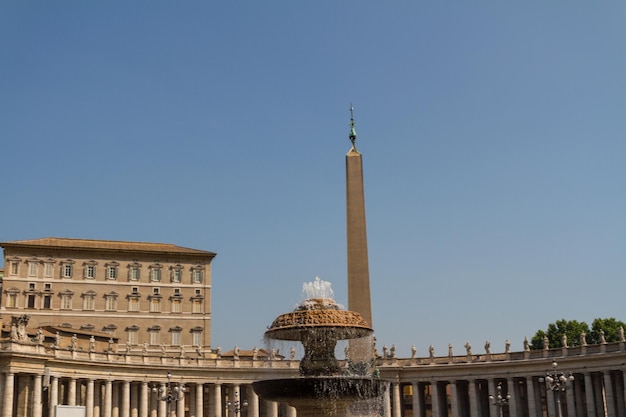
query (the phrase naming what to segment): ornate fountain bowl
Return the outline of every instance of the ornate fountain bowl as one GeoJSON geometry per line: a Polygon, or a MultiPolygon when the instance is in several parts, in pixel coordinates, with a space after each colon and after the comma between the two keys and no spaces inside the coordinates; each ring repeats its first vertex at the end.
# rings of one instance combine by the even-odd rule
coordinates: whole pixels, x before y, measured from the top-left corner
{"type": "Polygon", "coordinates": [[[321,332],[325,329],[324,333],[332,333],[335,340],[344,340],[364,337],[370,335],[373,331],[369,324],[365,321],[359,313],[340,309],[334,301],[329,299],[311,299],[305,301],[300,307],[292,312],[283,314],[277,317],[265,333],[266,338],[280,340],[301,341],[305,339],[310,332],[317,329],[321,332]]]}

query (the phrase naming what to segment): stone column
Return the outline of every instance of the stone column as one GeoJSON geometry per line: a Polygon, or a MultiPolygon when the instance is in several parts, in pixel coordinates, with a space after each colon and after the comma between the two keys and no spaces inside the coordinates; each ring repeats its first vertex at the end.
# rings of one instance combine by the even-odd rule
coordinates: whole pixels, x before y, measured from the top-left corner
{"type": "Polygon", "coordinates": [[[568,387],[565,394],[566,399],[567,403],[567,417],[577,417],[577,413],[575,397],[575,390],[573,385],[569,387],[568,387]]]}
{"type": "Polygon", "coordinates": [[[440,401],[439,388],[437,382],[438,381],[431,381],[430,385],[431,389],[431,401],[432,413],[432,417],[441,417],[440,410],[440,401]]]}
{"type": "Polygon", "coordinates": [[[112,404],[111,413],[112,417],[120,417],[120,383],[115,381],[112,385],[112,404]]]}
{"type": "Polygon", "coordinates": [[[49,417],[55,417],[55,408],[58,403],[58,397],[59,381],[58,377],[52,376],[50,378],[50,384],[49,391],[50,389],[49,398],[49,417]]]}
{"type": "Polygon", "coordinates": [[[514,378],[507,378],[507,394],[510,395],[509,404],[508,402],[509,414],[512,416],[516,416],[521,414],[519,408],[519,399],[518,388],[514,378]]]}
{"type": "MultiPolygon", "coordinates": [[[[237,400],[241,401],[242,400],[240,396],[240,385],[238,384],[232,384],[229,391],[228,399],[230,403],[234,406],[234,402],[237,400]]],[[[228,408],[227,413],[227,417],[236,417],[235,411],[228,408]]]]}
{"type": "Polygon", "coordinates": [[[105,392],[103,404],[103,410],[102,417],[112,417],[112,382],[110,379],[105,382],[105,392]]]}
{"type": "Polygon", "coordinates": [[[149,403],[149,386],[147,381],[142,381],[140,388],[140,396],[139,417],[148,417],[149,403]]]}
{"type": "Polygon", "coordinates": [[[139,417],[139,413],[140,391],[140,383],[130,382],[130,417],[139,417]]]}
{"type": "Polygon", "coordinates": [[[121,410],[121,417],[130,417],[130,381],[122,381],[122,389],[121,410]]]}
{"type": "Polygon", "coordinates": [[[555,393],[547,388],[546,395],[547,407],[547,411],[548,417],[558,417],[558,411],[556,408],[555,393]]]}
{"type": "Polygon", "coordinates": [[[254,391],[251,386],[250,386],[248,390],[248,404],[247,417],[259,417],[259,400],[258,396],[254,391]]]}
{"type": "Polygon", "coordinates": [[[470,417],[479,417],[479,400],[477,396],[476,381],[474,380],[468,380],[469,400],[469,406],[470,408],[469,413],[470,417]]]}
{"type": "Polygon", "coordinates": [[[528,413],[529,417],[539,417],[538,414],[536,398],[535,387],[534,381],[533,377],[527,377],[526,380],[527,393],[528,409],[528,413]]]}
{"type": "Polygon", "coordinates": [[[399,382],[395,382],[393,383],[392,384],[392,393],[393,397],[392,412],[393,417],[401,417],[401,403],[400,388],[400,384],[399,382]]]}
{"type": "MultiPolygon", "coordinates": [[[[158,400],[158,417],[171,417],[167,415],[168,404],[164,401],[160,400],[160,397],[158,400]]],[[[159,392],[165,393],[167,389],[166,383],[161,383],[159,392]]]]}
{"type": "Polygon", "coordinates": [[[179,390],[176,394],[179,400],[175,402],[176,406],[176,417],[185,417],[185,395],[183,391],[179,390]]]}
{"type": "Polygon", "coordinates": [[[589,373],[584,374],[585,386],[585,392],[587,408],[587,417],[596,417],[596,412],[594,396],[593,381],[593,376],[589,373]]]}
{"type": "Polygon", "coordinates": [[[291,406],[287,405],[286,406],[286,417],[297,417],[297,413],[295,408],[291,406]]]}
{"type": "Polygon", "coordinates": [[[13,411],[14,382],[15,373],[11,372],[7,372],[5,376],[4,390],[3,407],[3,412],[2,417],[12,417],[13,411]]]}
{"type": "Polygon", "coordinates": [[[616,376],[616,391],[617,399],[616,397],[617,403],[617,415],[622,416],[626,416],[626,400],[624,380],[624,375],[623,371],[619,371],[619,372],[616,376]]]}
{"type": "Polygon", "coordinates": [[[76,405],[76,393],[77,381],[75,377],[71,377],[68,384],[68,386],[67,405],[74,406],[76,405]]]}
{"type": "Polygon", "coordinates": [[[204,387],[202,383],[201,383],[196,384],[194,407],[193,408],[195,411],[195,416],[192,417],[203,417],[204,403],[203,399],[204,393],[204,387]]]}
{"type": "Polygon", "coordinates": [[[413,417],[425,417],[423,414],[423,400],[420,391],[420,386],[418,382],[412,382],[412,393],[413,393],[412,397],[413,417]]]}
{"type": "Polygon", "coordinates": [[[33,406],[32,408],[34,417],[38,417],[42,416],[42,375],[38,374],[34,375],[33,399],[33,406]]]}
{"type": "Polygon", "coordinates": [[[458,417],[460,416],[459,411],[459,405],[457,389],[457,381],[451,381],[450,384],[450,394],[451,416],[454,417],[458,417]]]}
{"type": "MultiPolygon", "coordinates": [[[[488,393],[489,395],[493,395],[495,397],[497,396],[496,381],[493,379],[489,379],[488,382],[488,393]]],[[[490,417],[499,417],[498,414],[497,406],[492,404],[493,403],[489,402],[489,413],[490,417]]]]}
{"type": "Polygon", "coordinates": [[[86,403],[86,417],[94,417],[94,395],[95,383],[93,379],[89,379],[87,382],[86,403]]]}
{"type": "Polygon", "coordinates": [[[611,377],[611,372],[606,370],[603,374],[604,378],[604,388],[606,399],[606,408],[607,406],[606,412],[607,417],[616,417],[615,404],[613,385],[611,377]]]}
{"type": "Polygon", "coordinates": [[[267,417],[278,417],[278,403],[273,401],[266,401],[267,413],[267,417]]]}
{"type": "Polygon", "coordinates": [[[217,383],[214,385],[213,392],[213,412],[214,412],[213,416],[216,417],[222,417],[222,403],[221,388],[221,384],[217,383]]]}

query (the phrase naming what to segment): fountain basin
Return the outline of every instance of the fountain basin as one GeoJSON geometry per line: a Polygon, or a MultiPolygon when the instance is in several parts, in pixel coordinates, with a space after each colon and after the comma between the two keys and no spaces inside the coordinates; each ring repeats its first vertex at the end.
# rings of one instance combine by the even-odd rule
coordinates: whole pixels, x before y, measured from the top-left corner
{"type": "Polygon", "coordinates": [[[286,403],[296,408],[299,417],[326,416],[345,416],[349,407],[358,401],[367,401],[381,396],[387,388],[387,382],[375,378],[365,377],[324,376],[322,377],[312,377],[277,379],[258,381],[252,384],[254,391],[261,397],[267,400],[286,403]]]}

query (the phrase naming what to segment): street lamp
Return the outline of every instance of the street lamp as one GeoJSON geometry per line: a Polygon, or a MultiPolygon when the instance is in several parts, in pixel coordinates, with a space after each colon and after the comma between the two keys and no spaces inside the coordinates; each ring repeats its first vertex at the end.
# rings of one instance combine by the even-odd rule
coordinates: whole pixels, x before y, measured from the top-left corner
{"type": "Polygon", "coordinates": [[[167,373],[167,382],[165,387],[159,386],[161,387],[152,386],[152,392],[159,395],[159,400],[164,401],[167,405],[167,417],[170,417],[171,413],[171,405],[173,402],[176,403],[180,400],[180,395],[185,392],[185,385],[182,383],[172,383],[171,380],[172,376],[170,370],[167,373]]]}
{"type": "Polygon", "coordinates": [[[543,378],[546,384],[546,388],[552,392],[556,399],[558,417],[562,417],[561,398],[561,393],[567,389],[569,383],[573,382],[574,378],[572,374],[566,375],[562,372],[557,372],[557,361],[552,362],[553,372],[547,372],[546,376],[547,377],[543,378]]]}
{"type": "Polygon", "coordinates": [[[493,405],[496,405],[499,417],[503,417],[503,407],[508,406],[511,396],[512,395],[508,394],[504,398],[502,395],[502,384],[500,381],[497,386],[497,396],[490,395],[489,398],[493,405]]]}
{"type": "Polygon", "coordinates": [[[246,407],[248,406],[248,404],[247,400],[243,400],[243,402],[239,402],[239,394],[236,390],[234,393],[234,400],[233,402],[227,401],[226,406],[227,411],[233,412],[235,415],[235,417],[237,417],[242,410],[246,407]]]}

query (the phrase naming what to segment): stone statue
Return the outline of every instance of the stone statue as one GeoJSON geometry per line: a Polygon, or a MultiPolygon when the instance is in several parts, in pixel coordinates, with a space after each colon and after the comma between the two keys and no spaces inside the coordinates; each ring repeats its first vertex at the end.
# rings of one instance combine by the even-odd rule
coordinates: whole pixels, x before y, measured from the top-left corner
{"type": "Polygon", "coordinates": [[[486,354],[491,354],[490,347],[490,342],[488,339],[485,343],[485,350],[486,354]]]}
{"type": "Polygon", "coordinates": [[[506,339],[505,344],[505,353],[510,353],[511,351],[510,346],[511,348],[511,344],[510,340],[506,339]]]}
{"type": "Polygon", "coordinates": [[[180,357],[183,358],[185,357],[185,347],[182,343],[180,346],[180,357]]]}
{"type": "Polygon", "coordinates": [[[113,351],[114,341],[111,337],[108,342],[108,349],[106,349],[110,352],[113,351]]]}
{"type": "Polygon", "coordinates": [[[623,327],[620,327],[618,331],[619,337],[619,341],[622,342],[626,341],[624,333],[624,331],[623,327]]]}
{"type": "Polygon", "coordinates": [[[239,355],[240,351],[239,347],[236,345],[233,350],[233,357],[236,361],[237,360],[239,359],[239,355]]]}
{"type": "Polygon", "coordinates": [[[11,341],[17,341],[19,337],[18,336],[17,327],[15,323],[12,323],[11,326],[11,341]]]}
{"type": "Polygon", "coordinates": [[[71,345],[70,347],[72,351],[75,351],[77,348],[77,335],[75,334],[73,334],[71,338],[71,345]]]}
{"type": "Polygon", "coordinates": [[[61,342],[61,337],[58,331],[55,334],[55,342],[54,346],[57,347],[59,347],[61,342]]]}
{"type": "Polygon", "coordinates": [[[126,347],[125,348],[127,356],[131,351],[131,347],[130,343],[126,343],[126,347]]]}
{"type": "Polygon", "coordinates": [[[294,360],[295,358],[296,352],[294,347],[291,347],[290,352],[290,360],[294,360]]]}
{"type": "Polygon", "coordinates": [[[385,345],[383,345],[383,356],[384,358],[388,358],[388,347],[385,345]]]}
{"type": "Polygon", "coordinates": [[[453,356],[453,348],[452,344],[449,344],[448,347],[448,356],[451,357],[453,356]]]}
{"type": "Polygon", "coordinates": [[[562,338],[561,342],[562,340],[562,347],[564,348],[568,348],[568,344],[567,335],[565,334],[563,334],[562,338]]]}
{"type": "Polygon", "coordinates": [[[431,344],[429,347],[429,356],[431,359],[435,357],[434,356],[435,350],[433,345],[431,344]]]}
{"type": "Polygon", "coordinates": [[[162,343],[160,347],[161,347],[161,354],[164,356],[166,353],[166,348],[165,344],[162,343]]]}
{"type": "Polygon", "coordinates": [[[600,329],[600,342],[601,344],[605,344],[607,343],[606,341],[605,334],[604,330],[600,329]]]}
{"type": "Polygon", "coordinates": [[[142,354],[145,356],[147,353],[147,349],[148,345],[147,342],[144,341],[142,348],[142,354]]]}
{"type": "Polygon", "coordinates": [[[471,345],[468,340],[464,346],[466,350],[466,354],[468,355],[472,355],[471,349],[471,345]]]}
{"type": "Polygon", "coordinates": [[[547,336],[548,335],[544,335],[543,340],[543,348],[546,350],[550,349],[549,348],[549,340],[547,336]]]}
{"type": "Polygon", "coordinates": [[[530,346],[529,341],[527,336],[526,335],[523,343],[524,349],[524,351],[530,351],[530,346]]]}
{"type": "Polygon", "coordinates": [[[45,337],[43,333],[43,331],[41,327],[40,326],[37,330],[36,339],[36,343],[39,344],[43,344],[45,337]]]}
{"type": "Polygon", "coordinates": [[[586,332],[584,331],[583,330],[580,336],[580,342],[581,346],[587,346],[586,336],[586,332]]]}
{"type": "Polygon", "coordinates": [[[258,358],[258,351],[259,351],[257,347],[255,346],[253,349],[253,360],[257,360],[258,358]]]}
{"type": "Polygon", "coordinates": [[[276,359],[276,352],[275,348],[272,347],[270,351],[270,354],[269,359],[273,361],[274,360],[276,359]]]}
{"type": "Polygon", "coordinates": [[[396,349],[395,344],[392,344],[391,348],[390,349],[390,357],[392,358],[396,358],[396,349]]]}
{"type": "Polygon", "coordinates": [[[217,358],[221,358],[221,346],[218,345],[216,349],[216,354],[217,358]]]}
{"type": "Polygon", "coordinates": [[[92,335],[89,340],[89,351],[91,352],[95,351],[95,337],[92,335]]]}
{"type": "Polygon", "coordinates": [[[414,345],[411,348],[411,358],[415,358],[416,357],[417,349],[414,345]]]}

